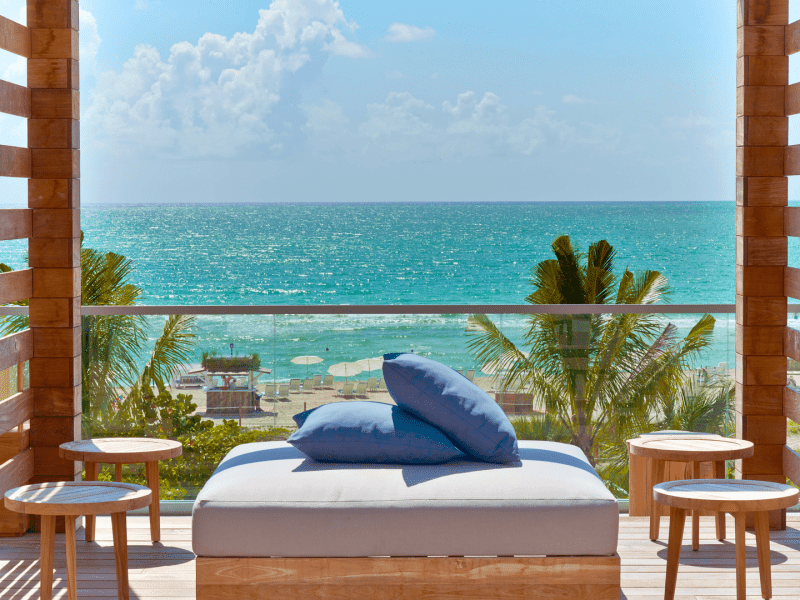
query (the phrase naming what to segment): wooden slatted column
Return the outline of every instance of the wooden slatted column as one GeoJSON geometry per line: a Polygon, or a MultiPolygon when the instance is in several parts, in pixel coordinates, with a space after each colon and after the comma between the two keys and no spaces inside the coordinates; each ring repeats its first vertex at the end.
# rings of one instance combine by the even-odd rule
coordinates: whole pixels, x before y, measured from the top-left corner
{"type": "MultiPolygon", "coordinates": [[[[736,436],[755,443],[755,456],[737,462],[737,477],[784,483],[782,454],[786,439],[786,421],[783,415],[783,394],[787,379],[787,363],[784,348],[784,332],[787,322],[787,301],[784,286],[784,270],[787,263],[787,239],[784,233],[784,211],[789,197],[784,161],[788,139],[788,119],[785,109],[785,93],[788,82],[788,58],[785,53],[785,27],[788,22],[788,0],[738,0],[737,90],[737,107],[736,326],[736,436]]],[[[769,525],[774,528],[785,528],[785,511],[774,511],[769,525]]]]}
{"type": "MultiPolygon", "coordinates": [[[[33,353],[33,333],[27,329],[0,339],[0,372],[8,377],[8,387],[0,397],[0,497],[9,489],[27,483],[34,475],[34,453],[29,447],[29,430],[24,425],[34,414],[34,397],[32,389],[22,389],[24,362],[31,360],[33,353]],[[12,383],[11,369],[15,367],[16,375],[12,383]]],[[[0,274],[0,305],[29,299],[32,293],[33,277],[30,268],[0,274]]],[[[29,177],[31,169],[30,149],[4,145],[0,130],[0,177],[29,177]]],[[[30,33],[27,27],[0,16],[0,49],[28,58],[30,54],[30,33]]],[[[30,118],[30,92],[28,88],[0,80],[0,112],[24,118],[30,118]]],[[[32,218],[30,209],[0,210],[0,240],[26,239],[31,236],[32,218]]],[[[28,529],[29,519],[23,515],[6,510],[0,503],[0,536],[22,534],[28,529]]]]}
{"type": "Polygon", "coordinates": [[[30,29],[31,53],[28,62],[28,85],[31,95],[31,114],[28,126],[28,142],[31,158],[28,205],[31,210],[30,266],[33,270],[33,286],[30,304],[30,322],[34,351],[30,372],[30,380],[35,402],[30,441],[34,451],[34,482],[80,478],[80,464],[58,458],[58,444],[81,438],[81,387],[79,157],[78,4],[76,0],[28,0],[27,21],[30,29]]]}

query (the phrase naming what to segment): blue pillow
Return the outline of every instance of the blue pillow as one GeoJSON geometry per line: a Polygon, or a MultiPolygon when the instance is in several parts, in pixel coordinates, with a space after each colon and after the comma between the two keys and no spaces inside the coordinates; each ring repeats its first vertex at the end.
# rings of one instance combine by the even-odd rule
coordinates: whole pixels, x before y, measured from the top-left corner
{"type": "Polygon", "coordinates": [[[396,404],[416,416],[443,431],[457,447],[476,460],[497,463],[519,461],[519,456],[516,435],[512,425],[499,405],[485,392],[462,375],[445,365],[412,353],[385,354],[383,365],[383,375],[390,394],[396,404]]]}
{"type": "Polygon", "coordinates": [[[463,457],[463,453],[439,430],[396,406],[378,402],[359,401],[330,403],[298,414],[293,417],[299,428],[286,441],[314,460],[324,462],[383,463],[406,464],[439,464],[457,457],[463,457]]]}

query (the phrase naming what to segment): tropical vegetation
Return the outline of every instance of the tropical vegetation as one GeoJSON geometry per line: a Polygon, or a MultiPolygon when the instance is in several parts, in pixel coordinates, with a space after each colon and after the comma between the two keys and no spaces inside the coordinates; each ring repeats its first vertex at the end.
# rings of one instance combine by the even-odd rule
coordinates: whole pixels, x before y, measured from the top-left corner
{"type": "MultiPolygon", "coordinates": [[[[531,314],[522,340],[518,344],[508,338],[486,314],[471,315],[468,346],[479,364],[491,363],[500,369],[501,387],[521,389],[532,397],[532,402],[545,416],[516,423],[520,436],[563,441],[578,446],[611,486],[626,486],[627,463],[624,440],[655,429],[672,428],[716,431],[729,416],[730,385],[711,382],[700,392],[689,384],[686,373],[695,358],[710,345],[715,321],[711,315],[703,315],[684,337],[679,335],[676,325],[664,322],[660,315],[625,311],[596,314],[587,310],[587,314],[557,314],[552,311],[531,314]]],[[[632,272],[626,268],[619,276],[613,271],[617,251],[604,239],[590,245],[586,254],[575,247],[568,236],[561,236],[551,244],[555,258],[539,262],[532,270],[532,292],[524,299],[531,305],[649,305],[668,300],[669,284],[659,271],[632,272]]]]}

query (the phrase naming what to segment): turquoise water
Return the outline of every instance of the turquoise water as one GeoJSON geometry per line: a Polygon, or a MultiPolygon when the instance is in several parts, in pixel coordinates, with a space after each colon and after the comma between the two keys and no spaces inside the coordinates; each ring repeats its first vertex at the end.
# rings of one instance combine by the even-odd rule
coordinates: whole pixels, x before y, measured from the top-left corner
{"type": "MultiPolygon", "coordinates": [[[[734,303],[734,234],[735,208],[733,203],[491,203],[471,204],[296,204],[142,205],[87,207],[81,211],[86,246],[124,254],[135,262],[133,281],[145,291],[144,304],[240,305],[399,304],[522,304],[531,290],[529,272],[538,261],[553,257],[549,245],[558,235],[567,234],[585,250],[591,242],[606,238],[618,251],[616,271],[654,269],[666,275],[673,289],[671,303],[734,303]]],[[[228,353],[232,342],[236,353],[256,352],[277,371],[277,380],[305,375],[305,368],[287,362],[292,356],[310,354],[325,357],[325,363],[311,366],[311,372],[324,372],[331,363],[380,355],[384,352],[414,349],[462,369],[475,367],[466,349],[466,315],[361,316],[224,316],[199,318],[199,349],[228,353]]],[[[719,324],[714,350],[703,357],[704,364],[733,363],[733,317],[719,324]]],[[[519,339],[524,327],[523,317],[498,317],[510,337],[519,339]]],[[[691,326],[696,316],[670,316],[683,330],[691,326]]],[[[155,336],[160,318],[152,318],[155,336]]]]}

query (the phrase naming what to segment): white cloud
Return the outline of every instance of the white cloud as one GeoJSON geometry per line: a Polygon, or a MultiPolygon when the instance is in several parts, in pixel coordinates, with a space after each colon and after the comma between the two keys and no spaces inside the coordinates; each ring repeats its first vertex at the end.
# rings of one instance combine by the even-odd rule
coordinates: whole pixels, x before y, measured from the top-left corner
{"type": "Polygon", "coordinates": [[[399,23],[394,23],[389,27],[387,36],[385,37],[386,41],[403,43],[420,41],[428,39],[435,35],[435,30],[429,27],[421,28],[416,26],[399,23]]]}
{"type": "Polygon", "coordinates": [[[592,103],[596,103],[596,101],[592,99],[583,97],[573,94],[567,94],[562,97],[562,102],[566,104],[577,104],[592,103]]]}
{"type": "Polygon", "coordinates": [[[270,156],[281,153],[289,141],[283,134],[292,127],[292,121],[303,116],[297,103],[281,102],[281,91],[287,87],[294,89],[320,69],[330,55],[360,57],[369,55],[368,49],[346,38],[342,30],[353,31],[356,25],[348,23],[336,0],[275,0],[268,9],[259,11],[259,19],[253,33],[237,33],[229,39],[221,35],[206,33],[194,44],[184,41],[172,46],[169,56],[164,58],[150,45],[139,45],[120,71],[101,74],[86,115],[86,129],[96,133],[97,141],[108,148],[127,152],[133,150],[143,154],[192,158],[197,157],[270,156]]]}
{"type": "Polygon", "coordinates": [[[433,113],[434,107],[421,100],[415,98],[408,92],[399,93],[391,92],[384,103],[368,104],[367,109],[369,117],[367,121],[361,124],[359,130],[362,135],[371,138],[393,134],[398,134],[406,136],[418,136],[432,130],[433,126],[430,122],[429,115],[433,113]]]}
{"type": "Polygon", "coordinates": [[[81,72],[90,73],[97,76],[97,64],[96,59],[102,39],[98,36],[98,29],[96,20],[92,13],[80,7],[79,12],[79,26],[80,30],[79,43],[80,66],[81,72]]]}

